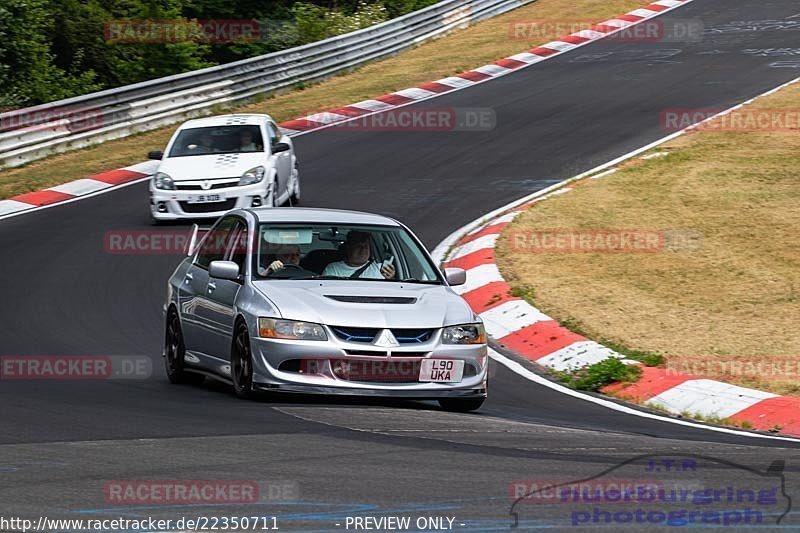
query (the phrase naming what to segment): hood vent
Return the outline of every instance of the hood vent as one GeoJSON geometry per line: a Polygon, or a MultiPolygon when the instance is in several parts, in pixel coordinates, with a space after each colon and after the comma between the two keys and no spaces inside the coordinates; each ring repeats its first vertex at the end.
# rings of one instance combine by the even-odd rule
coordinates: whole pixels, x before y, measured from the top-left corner
{"type": "Polygon", "coordinates": [[[416,302],[418,298],[410,297],[367,296],[328,295],[324,296],[335,301],[350,303],[386,304],[412,304],[416,302]]]}

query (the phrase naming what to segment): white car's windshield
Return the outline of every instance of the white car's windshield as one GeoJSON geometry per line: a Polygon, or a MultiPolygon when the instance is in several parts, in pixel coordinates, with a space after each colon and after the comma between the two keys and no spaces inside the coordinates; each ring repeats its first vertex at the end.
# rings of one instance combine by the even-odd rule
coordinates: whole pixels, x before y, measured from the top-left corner
{"type": "Polygon", "coordinates": [[[258,277],[268,279],[349,279],[441,284],[441,279],[434,266],[418,243],[403,227],[318,224],[262,224],[259,229],[255,268],[258,277]]]}
{"type": "Polygon", "coordinates": [[[259,126],[255,125],[233,125],[229,126],[202,127],[198,128],[187,128],[180,131],[170,150],[168,157],[181,157],[212,154],[225,154],[247,152],[260,152],[264,150],[263,140],[259,126]]]}

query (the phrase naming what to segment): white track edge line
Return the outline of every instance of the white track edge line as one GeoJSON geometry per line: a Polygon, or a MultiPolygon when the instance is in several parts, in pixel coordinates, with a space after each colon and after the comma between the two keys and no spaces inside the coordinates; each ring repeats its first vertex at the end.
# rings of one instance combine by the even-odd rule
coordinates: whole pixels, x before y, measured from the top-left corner
{"type": "Polygon", "coordinates": [[[490,358],[503,365],[513,372],[533,382],[569,396],[586,401],[620,412],[644,418],[680,425],[697,429],[701,429],[739,436],[791,442],[800,442],[800,439],[778,436],[766,435],[733,429],[711,426],[696,422],[677,419],[643,411],[605,399],[585,394],[554,382],[536,374],[517,362],[504,356],[490,348],[489,352],[490,358]]]}

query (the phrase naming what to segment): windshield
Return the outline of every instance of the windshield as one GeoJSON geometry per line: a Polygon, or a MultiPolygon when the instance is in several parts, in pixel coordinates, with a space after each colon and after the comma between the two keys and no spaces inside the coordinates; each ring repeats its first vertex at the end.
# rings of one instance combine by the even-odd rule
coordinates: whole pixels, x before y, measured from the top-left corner
{"type": "Polygon", "coordinates": [[[260,225],[255,257],[257,277],[265,279],[342,279],[441,284],[442,280],[434,266],[416,239],[403,228],[380,226],[315,224],[267,224],[260,225]]]}
{"type": "Polygon", "coordinates": [[[233,125],[231,126],[222,126],[191,128],[181,130],[171,148],[169,157],[180,157],[213,154],[219,154],[249,152],[264,152],[263,140],[259,126],[255,125],[233,125]]]}

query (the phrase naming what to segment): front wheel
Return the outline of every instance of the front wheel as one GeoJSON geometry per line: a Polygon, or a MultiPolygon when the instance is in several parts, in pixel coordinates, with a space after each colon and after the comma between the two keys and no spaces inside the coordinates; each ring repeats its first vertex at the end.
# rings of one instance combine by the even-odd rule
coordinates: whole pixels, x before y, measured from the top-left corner
{"type": "Polygon", "coordinates": [[[185,347],[183,339],[179,316],[175,310],[171,309],[168,314],[166,327],[165,342],[165,366],[168,379],[175,384],[199,384],[204,380],[204,376],[201,374],[190,372],[185,369],[185,347]]]}
{"type": "Polygon", "coordinates": [[[252,384],[253,373],[251,348],[247,326],[244,322],[239,322],[235,331],[231,360],[231,374],[235,394],[240,398],[245,399],[251,399],[254,395],[252,384]]]}
{"type": "Polygon", "coordinates": [[[442,408],[447,411],[464,413],[474,411],[478,409],[483,405],[485,398],[473,398],[469,399],[453,398],[443,398],[438,400],[438,402],[442,408]]]}

